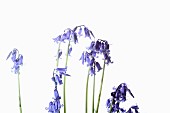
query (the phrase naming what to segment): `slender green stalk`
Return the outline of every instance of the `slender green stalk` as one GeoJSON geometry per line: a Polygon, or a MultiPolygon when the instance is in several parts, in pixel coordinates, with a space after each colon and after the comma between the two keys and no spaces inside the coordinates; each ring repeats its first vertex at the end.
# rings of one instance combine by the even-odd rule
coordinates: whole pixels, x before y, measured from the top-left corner
{"type": "Polygon", "coordinates": [[[94,105],[95,93],[95,76],[94,74],[93,83],[93,90],[92,103],[92,113],[94,113],[94,105]]]}
{"type": "Polygon", "coordinates": [[[19,105],[20,113],[22,113],[22,110],[21,99],[20,86],[20,73],[18,73],[18,86],[19,98],[19,105]]]}
{"type": "MultiPolygon", "coordinates": [[[[64,76],[63,90],[63,94],[64,106],[64,113],[66,113],[66,76],[64,76]]],[[[68,55],[70,43],[70,41],[69,39],[67,50],[66,56],[66,60],[65,67],[67,67],[68,59],[68,55]]]]}
{"type": "Polygon", "coordinates": [[[90,68],[89,68],[87,77],[86,86],[86,95],[85,108],[85,113],[88,113],[88,89],[89,77],[90,68]]]}
{"type": "Polygon", "coordinates": [[[103,82],[104,78],[105,64],[105,59],[104,61],[103,68],[101,81],[100,85],[100,89],[98,97],[98,101],[96,111],[96,113],[98,113],[99,108],[100,100],[102,89],[103,82]]]}

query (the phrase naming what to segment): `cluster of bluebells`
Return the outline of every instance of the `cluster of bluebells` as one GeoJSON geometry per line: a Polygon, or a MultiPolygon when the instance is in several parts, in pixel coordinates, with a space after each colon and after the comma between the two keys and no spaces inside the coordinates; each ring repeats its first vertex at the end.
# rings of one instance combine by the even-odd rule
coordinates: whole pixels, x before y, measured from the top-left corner
{"type": "Polygon", "coordinates": [[[12,60],[14,64],[12,68],[12,72],[13,70],[15,74],[19,74],[20,66],[23,65],[23,55],[19,54],[19,51],[15,48],[8,54],[10,55],[8,55],[6,60],[10,58],[8,57],[11,57],[11,61],[12,60]]]}
{"type": "Polygon", "coordinates": [[[49,113],[59,113],[62,106],[60,102],[61,97],[59,95],[57,88],[57,86],[63,84],[62,80],[62,76],[71,76],[68,74],[66,74],[67,68],[56,68],[55,70],[54,68],[52,80],[55,84],[54,95],[53,101],[50,101],[48,109],[47,107],[46,110],[48,110],[49,113]]]}
{"type": "MultiPolygon", "coordinates": [[[[87,37],[91,39],[91,35],[93,38],[94,36],[91,30],[89,30],[86,26],[82,25],[78,26],[77,26],[73,29],[68,28],[64,30],[64,33],[55,38],[53,38],[54,42],[59,43],[65,43],[66,41],[70,41],[74,42],[74,44],[78,43],[78,37],[80,37],[84,35],[85,35],[84,37],[86,38],[87,37]]],[[[60,49],[58,53],[58,58],[60,58],[62,54],[62,50],[60,49]]],[[[70,55],[72,50],[72,46],[69,46],[68,54],[70,55]]]]}
{"type": "Polygon", "coordinates": [[[133,113],[133,111],[135,111],[134,113],[139,113],[138,110],[139,109],[137,105],[131,106],[128,110],[124,110],[126,109],[120,107],[120,103],[123,102],[125,102],[127,100],[126,97],[127,92],[134,98],[133,94],[132,93],[125,83],[120,84],[117,88],[113,88],[114,91],[111,93],[112,98],[108,99],[106,103],[106,106],[109,113],[118,113],[116,112],[125,113],[133,113]]]}
{"type": "Polygon", "coordinates": [[[99,71],[102,69],[99,63],[99,62],[96,61],[96,58],[98,58],[98,55],[102,54],[104,58],[105,62],[105,64],[114,63],[111,61],[111,57],[109,56],[110,52],[109,47],[109,43],[105,40],[98,39],[97,41],[92,41],[90,45],[91,46],[87,48],[88,50],[83,52],[80,59],[82,62],[83,65],[86,61],[88,67],[89,65],[90,67],[90,71],[91,75],[95,75],[95,69],[96,67],[98,72],[99,71]]]}

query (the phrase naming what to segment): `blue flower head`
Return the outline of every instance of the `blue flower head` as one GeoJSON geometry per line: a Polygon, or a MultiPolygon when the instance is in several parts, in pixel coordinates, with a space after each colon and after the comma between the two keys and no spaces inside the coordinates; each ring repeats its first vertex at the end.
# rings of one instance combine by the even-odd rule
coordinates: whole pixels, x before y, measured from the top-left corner
{"type": "MultiPolygon", "coordinates": [[[[91,36],[95,38],[91,30],[89,30],[86,26],[82,25],[78,26],[76,26],[73,30],[69,28],[65,29],[63,34],[61,34],[55,38],[53,38],[54,42],[59,43],[65,43],[66,41],[70,41],[74,42],[74,44],[78,43],[78,37],[83,36],[83,34],[85,34],[84,38],[85,37],[89,37],[91,40],[91,36]],[[84,33],[83,32],[82,27],[84,27],[84,33]]],[[[57,57],[58,55],[58,58],[60,58],[62,53],[61,49],[58,53],[57,57]]],[[[70,55],[72,51],[72,47],[69,47],[68,54],[70,55]]]]}
{"type": "Polygon", "coordinates": [[[94,53],[90,52],[89,54],[86,50],[86,52],[83,52],[79,60],[81,60],[83,65],[85,64],[83,63],[87,63],[87,67],[91,68],[90,69],[90,74],[92,75],[96,75],[96,67],[98,72],[102,69],[99,63],[100,62],[97,62],[95,58],[97,58],[95,54],[94,56],[94,53]]]}
{"type": "Polygon", "coordinates": [[[19,51],[18,50],[14,48],[9,54],[6,59],[6,60],[10,57],[11,57],[11,61],[12,60],[14,64],[12,68],[13,71],[14,69],[14,73],[17,74],[19,73],[20,67],[22,64],[23,66],[23,55],[19,54],[19,51]]]}
{"type": "Polygon", "coordinates": [[[52,81],[56,84],[54,85],[58,85],[59,83],[59,85],[63,84],[62,79],[63,74],[65,76],[71,76],[68,74],[66,74],[67,68],[56,68],[58,69],[54,69],[53,74],[52,81]]]}
{"type": "Polygon", "coordinates": [[[59,113],[62,106],[60,103],[60,101],[61,97],[60,97],[57,89],[55,89],[54,92],[54,99],[53,97],[54,100],[49,102],[49,107],[45,109],[48,110],[49,113],[59,113]]]}
{"type": "Polygon", "coordinates": [[[126,94],[128,91],[130,95],[134,98],[133,94],[131,93],[130,89],[128,89],[127,85],[124,83],[123,83],[118,86],[119,87],[112,89],[114,90],[111,94],[112,98],[108,99],[106,102],[107,111],[109,112],[111,108],[111,113],[116,113],[121,111],[121,113],[125,113],[125,112],[128,113],[133,113],[132,110],[133,108],[135,111],[135,113],[138,113],[138,109],[139,109],[137,105],[135,106],[130,107],[132,108],[128,108],[130,109],[126,112],[127,111],[123,108],[119,108],[121,107],[119,106],[121,102],[125,102],[126,100],[126,94]]]}
{"type": "Polygon", "coordinates": [[[88,46],[88,50],[90,50],[92,54],[93,52],[93,55],[97,56],[95,55],[100,53],[101,55],[102,53],[106,64],[113,63],[113,61],[111,61],[111,57],[108,55],[110,54],[109,45],[108,41],[99,39],[95,42],[96,41],[92,41],[89,47],[88,46]]]}

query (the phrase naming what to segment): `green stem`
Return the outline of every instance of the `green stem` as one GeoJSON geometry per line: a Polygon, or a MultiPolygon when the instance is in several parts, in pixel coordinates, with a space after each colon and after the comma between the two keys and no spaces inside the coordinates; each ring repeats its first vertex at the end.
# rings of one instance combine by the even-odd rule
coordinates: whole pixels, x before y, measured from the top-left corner
{"type": "Polygon", "coordinates": [[[86,96],[85,109],[85,113],[88,113],[88,89],[89,77],[90,68],[89,68],[87,77],[86,86],[86,96]]]}
{"type": "Polygon", "coordinates": [[[93,90],[92,103],[92,113],[94,113],[94,102],[95,90],[95,75],[92,76],[94,76],[93,83],[93,90]]]}
{"type": "MultiPolygon", "coordinates": [[[[64,113],[66,113],[66,76],[64,76],[64,80],[63,89],[63,93],[64,107],[64,113]]],[[[68,55],[70,43],[70,41],[69,39],[67,50],[66,56],[66,60],[65,67],[67,67],[68,59],[68,55]]]]}
{"type": "Polygon", "coordinates": [[[102,89],[103,82],[104,78],[105,64],[105,59],[104,61],[103,68],[101,81],[100,85],[100,89],[98,97],[98,101],[96,111],[96,113],[98,113],[99,108],[100,100],[102,89]]]}
{"type": "Polygon", "coordinates": [[[19,105],[20,113],[22,113],[22,110],[21,99],[20,86],[20,73],[18,73],[18,86],[19,98],[19,105]]]}

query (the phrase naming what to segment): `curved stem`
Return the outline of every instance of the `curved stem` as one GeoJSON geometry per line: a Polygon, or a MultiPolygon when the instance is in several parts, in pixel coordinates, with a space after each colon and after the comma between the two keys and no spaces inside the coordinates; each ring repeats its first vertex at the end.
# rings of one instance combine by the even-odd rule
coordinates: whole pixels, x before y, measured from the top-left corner
{"type": "MultiPolygon", "coordinates": [[[[66,76],[64,76],[64,80],[63,89],[63,93],[64,107],[64,113],[66,113],[66,76]]],[[[70,41],[69,39],[67,50],[66,56],[66,60],[65,67],[67,67],[68,59],[68,55],[70,43],[70,41]]]]}
{"type": "Polygon", "coordinates": [[[96,113],[98,113],[99,108],[100,100],[102,89],[103,82],[104,78],[105,64],[105,59],[104,61],[103,68],[101,81],[100,85],[100,89],[98,97],[98,101],[96,111],[96,113]]]}
{"type": "Polygon", "coordinates": [[[20,73],[18,73],[18,86],[19,98],[19,105],[20,113],[22,113],[22,110],[21,99],[20,86],[20,73]]]}
{"type": "Polygon", "coordinates": [[[89,77],[90,68],[89,68],[86,82],[86,95],[85,108],[85,113],[88,113],[88,89],[89,77]]]}

